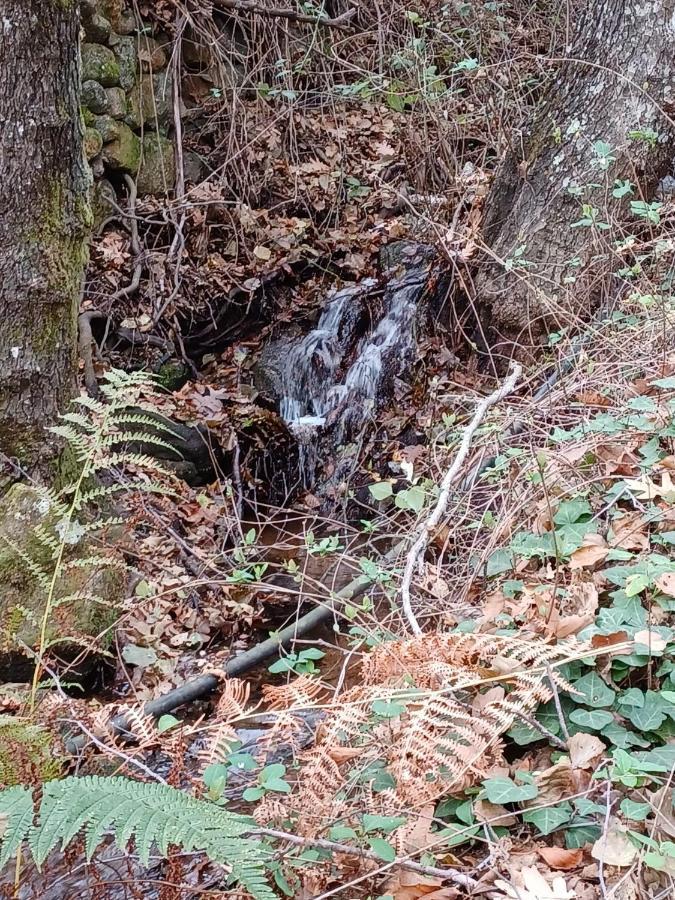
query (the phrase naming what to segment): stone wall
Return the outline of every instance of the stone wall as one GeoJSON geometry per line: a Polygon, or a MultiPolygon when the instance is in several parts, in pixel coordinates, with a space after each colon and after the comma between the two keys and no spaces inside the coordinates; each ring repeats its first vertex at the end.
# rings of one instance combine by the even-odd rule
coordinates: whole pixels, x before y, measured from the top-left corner
{"type": "Polygon", "coordinates": [[[123,0],[82,0],[82,112],[86,126],[85,151],[98,182],[96,191],[110,190],[107,178],[127,174],[136,178],[139,194],[163,194],[173,189],[175,181],[174,145],[167,135],[172,122],[172,84],[168,65],[169,45],[141,30],[132,12],[123,0]]]}

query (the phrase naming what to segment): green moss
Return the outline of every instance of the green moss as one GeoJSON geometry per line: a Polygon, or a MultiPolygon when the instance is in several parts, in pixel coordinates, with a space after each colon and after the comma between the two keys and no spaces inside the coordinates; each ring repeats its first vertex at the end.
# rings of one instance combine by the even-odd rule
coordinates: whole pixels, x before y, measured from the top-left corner
{"type": "Polygon", "coordinates": [[[46,729],[22,720],[7,716],[0,716],[0,789],[23,783],[39,783],[58,778],[63,772],[65,760],[55,754],[50,735],[46,729]]]}

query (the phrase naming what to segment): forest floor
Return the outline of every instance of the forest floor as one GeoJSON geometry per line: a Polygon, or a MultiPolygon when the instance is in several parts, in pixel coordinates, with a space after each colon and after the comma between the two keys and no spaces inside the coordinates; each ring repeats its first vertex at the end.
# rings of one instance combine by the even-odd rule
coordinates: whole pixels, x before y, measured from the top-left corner
{"type": "MultiPolygon", "coordinates": [[[[481,203],[504,145],[504,120],[525,114],[543,77],[539,56],[565,39],[565,28],[548,7],[522,18],[484,6],[453,31],[450,52],[437,20],[395,11],[381,37],[400,54],[395,83],[372,75],[377,35],[364,35],[351,69],[347,50],[258,84],[288,49],[268,19],[260,28],[247,88],[223,98],[221,59],[181,79],[188,122],[183,148],[207,162],[207,173],[183,184],[175,199],[119,197],[121,209],[94,238],[83,309],[108,314],[121,341],[93,361],[99,379],[109,368],[162,370],[169,347],[183,386],[144,397],[148,407],[174,419],[207,426],[225,448],[242,423],[259,415],[255,370],[262,346],[284,326],[312,323],[329,287],[373,275],[379,248],[396,239],[410,239],[435,245],[451,276],[445,305],[426,325],[413,369],[401,378],[354,453],[352,470],[329,506],[313,489],[298,489],[286,503],[274,502],[242,463],[199,486],[141,467],[123,473],[124,557],[135,574],[114,632],[104,688],[84,698],[62,695],[44,701],[37,714],[48,724],[79,723],[93,740],[67,763],[79,773],[104,772],[167,782],[252,815],[261,827],[282,832],[269,874],[279,896],[521,900],[672,897],[675,855],[672,773],[675,767],[675,473],[675,311],[667,277],[659,269],[674,212],[664,203],[657,228],[637,236],[630,249],[645,262],[584,328],[555,331],[541,357],[482,418],[446,496],[439,490],[477,406],[501,382],[478,354],[465,297],[480,244],[481,203]],[[223,677],[227,662],[293,623],[316,605],[333,610],[325,622],[237,679],[223,677]],[[153,719],[142,706],[190,680],[211,672],[222,682],[214,693],[153,719]],[[414,638],[400,597],[406,564],[419,535],[429,542],[411,581],[414,615],[425,633],[414,638]],[[445,71],[429,64],[414,89],[407,82],[413,61],[436,59],[443,46],[445,71]],[[123,711],[136,743],[111,738],[107,726],[123,711]],[[443,513],[431,531],[425,526],[440,499],[443,513]],[[136,490],[143,480],[165,492],[136,490]],[[137,290],[123,293],[140,269],[137,290]]],[[[107,848],[91,866],[80,857],[51,857],[42,876],[26,862],[16,897],[244,896],[222,888],[222,870],[196,854],[178,853],[148,868],[107,848]]],[[[176,36],[173,4],[157,2],[146,18],[176,36]]],[[[24,711],[25,690],[4,687],[3,711],[24,711]]],[[[205,41],[214,25],[206,16],[192,24],[205,41]]],[[[271,440],[264,417],[256,434],[263,452],[271,440]]]]}

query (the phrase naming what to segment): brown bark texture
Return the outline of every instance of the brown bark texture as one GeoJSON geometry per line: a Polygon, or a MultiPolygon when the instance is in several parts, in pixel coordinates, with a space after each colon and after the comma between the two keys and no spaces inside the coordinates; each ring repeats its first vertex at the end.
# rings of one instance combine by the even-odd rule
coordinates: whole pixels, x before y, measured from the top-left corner
{"type": "Polygon", "coordinates": [[[87,195],[91,176],[83,155],[83,127],[79,106],[79,4],[73,0],[2,0],[0,7],[0,451],[31,468],[55,453],[55,444],[46,431],[75,391],[77,310],[86,260],[86,243],[90,221],[87,195]]]}
{"type": "Polygon", "coordinates": [[[538,345],[547,331],[555,330],[588,313],[603,291],[616,292],[620,282],[614,275],[626,262],[617,255],[613,242],[635,229],[638,220],[630,207],[630,200],[651,200],[659,178],[672,168],[675,131],[675,0],[601,0],[586,4],[575,27],[575,39],[564,61],[550,61],[558,70],[552,75],[530,129],[522,135],[512,134],[510,150],[498,170],[486,203],[483,232],[487,253],[475,281],[475,298],[490,347],[512,353],[514,344],[538,345]],[[630,179],[633,193],[617,199],[611,194],[617,179],[630,179]],[[599,222],[611,225],[574,225],[584,218],[584,203],[599,222]]]}

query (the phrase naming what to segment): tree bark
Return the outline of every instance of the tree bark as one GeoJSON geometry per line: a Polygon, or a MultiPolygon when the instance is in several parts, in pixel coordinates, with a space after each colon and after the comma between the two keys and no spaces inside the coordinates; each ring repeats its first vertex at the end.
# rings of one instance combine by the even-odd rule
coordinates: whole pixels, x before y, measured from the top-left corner
{"type": "Polygon", "coordinates": [[[87,197],[91,175],[83,154],[83,127],[79,106],[80,67],[79,56],[79,4],[74,0],[2,0],[0,16],[0,451],[30,468],[56,454],[56,444],[47,431],[76,389],[76,319],[87,254],[87,239],[91,218],[87,197]]]}
{"type": "Polygon", "coordinates": [[[628,232],[640,221],[630,209],[630,200],[652,201],[654,186],[671,165],[675,130],[675,95],[672,82],[675,57],[675,3],[671,0],[599,0],[587,4],[577,24],[575,40],[566,59],[550,62],[559,69],[548,85],[531,128],[521,138],[513,138],[511,149],[497,173],[486,203],[483,232],[488,257],[475,279],[475,301],[482,312],[483,332],[492,350],[510,355],[516,345],[538,345],[547,331],[558,328],[589,312],[602,290],[614,290],[611,275],[627,263],[617,255],[613,242],[628,232]],[[619,198],[612,195],[618,178],[632,182],[632,193],[619,198]],[[577,224],[591,218],[592,224],[577,224]]]}

